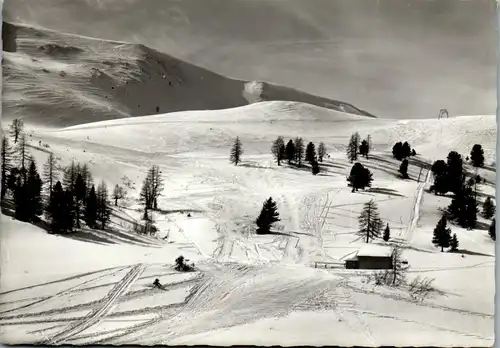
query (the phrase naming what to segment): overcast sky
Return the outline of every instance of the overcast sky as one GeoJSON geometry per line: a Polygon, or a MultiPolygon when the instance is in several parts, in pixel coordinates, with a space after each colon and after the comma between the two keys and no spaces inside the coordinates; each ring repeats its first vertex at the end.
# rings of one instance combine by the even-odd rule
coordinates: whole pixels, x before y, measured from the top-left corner
{"type": "Polygon", "coordinates": [[[440,108],[447,108],[451,115],[494,114],[496,109],[496,68],[497,36],[496,4],[494,0],[45,0],[4,0],[4,16],[9,20],[20,21],[58,30],[96,37],[141,43],[230,77],[248,80],[262,80],[286,85],[329,98],[343,100],[380,117],[397,118],[436,118],[440,108]]]}

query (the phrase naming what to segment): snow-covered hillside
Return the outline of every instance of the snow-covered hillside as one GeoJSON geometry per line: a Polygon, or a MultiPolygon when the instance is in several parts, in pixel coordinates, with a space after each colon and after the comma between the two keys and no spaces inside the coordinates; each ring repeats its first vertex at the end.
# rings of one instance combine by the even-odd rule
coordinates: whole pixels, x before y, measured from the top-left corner
{"type": "Polygon", "coordinates": [[[3,70],[4,77],[3,98],[3,116],[6,121],[19,117],[28,122],[44,126],[59,127],[97,121],[186,110],[205,110],[222,109],[246,105],[261,100],[285,100],[303,102],[366,116],[371,115],[347,103],[314,96],[297,90],[263,82],[246,82],[225,77],[141,45],[109,41],[61,33],[49,30],[4,22],[2,34],[4,43],[3,70]]]}
{"type": "Polygon", "coordinates": [[[119,232],[74,240],[49,234],[36,227],[2,217],[2,259],[0,319],[3,341],[77,344],[108,343],[174,344],[351,345],[491,345],[493,341],[494,283],[494,242],[487,236],[487,221],[480,218],[480,229],[469,231],[451,225],[460,240],[460,253],[443,253],[431,243],[433,229],[451,198],[428,193],[432,179],[427,165],[455,150],[466,157],[475,143],[483,144],[487,165],[478,171],[488,182],[479,185],[482,200],[489,195],[494,197],[496,124],[494,116],[471,116],[446,119],[396,120],[368,118],[300,103],[274,101],[215,111],[189,111],[92,123],[60,129],[27,127],[32,154],[40,167],[51,150],[65,165],[73,159],[88,164],[96,182],[103,179],[112,187],[125,175],[132,181],[127,200],[114,209],[113,225],[119,232]],[[356,234],[361,207],[372,198],[378,205],[382,221],[390,224],[392,239],[405,245],[404,254],[410,265],[409,280],[419,275],[434,278],[438,293],[423,302],[412,301],[406,292],[365,283],[364,271],[313,268],[316,261],[339,264],[364,244],[356,234]],[[307,168],[298,169],[287,165],[277,166],[270,153],[271,143],[280,134],[287,141],[301,135],[305,143],[324,141],[330,155],[321,165],[322,172],[314,177],[307,168]],[[138,194],[147,169],[153,164],[159,165],[166,184],[158,203],[161,209],[153,214],[160,238],[129,242],[134,236],[129,223],[141,218],[138,194]],[[363,138],[370,134],[374,148],[369,158],[358,160],[373,172],[372,188],[352,194],[345,181],[352,165],[345,157],[345,148],[352,133],[358,131],[363,138]],[[270,235],[256,235],[254,222],[265,199],[271,196],[278,204],[281,232],[270,235]],[[398,172],[399,163],[390,153],[393,143],[407,140],[419,155],[410,159],[409,180],[402,180],[398,172]],[[174,259],[181,253],[196,264],[197,272],[182,274],[171,269],[174,259]],[[229,162],[229,150],[236,135],[243,141],[243,162],[236,167],[229,162]],[[166,292],[148,287],[156,277],[166,286],[166,292]],[[96,242],[114,237],[113,243],[96,242]]]}

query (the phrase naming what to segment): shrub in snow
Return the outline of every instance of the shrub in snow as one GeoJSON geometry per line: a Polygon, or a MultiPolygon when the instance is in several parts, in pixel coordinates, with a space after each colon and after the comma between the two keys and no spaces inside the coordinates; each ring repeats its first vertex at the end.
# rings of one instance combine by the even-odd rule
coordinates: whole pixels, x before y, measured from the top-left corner
{"type": "Polygon", "coordinates": [[[435,279],[426,278],[422,278],[418,276],[408,285],[408,291],[410,296],[413,300],[422,301],[428,297],[434,292],[436,292],[436,290],[432,285],[435,279]]]}

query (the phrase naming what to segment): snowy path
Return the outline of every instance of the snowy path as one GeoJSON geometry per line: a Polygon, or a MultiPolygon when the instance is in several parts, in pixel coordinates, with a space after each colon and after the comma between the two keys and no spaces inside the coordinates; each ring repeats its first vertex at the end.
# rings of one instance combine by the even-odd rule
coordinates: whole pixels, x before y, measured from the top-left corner
{"type": "Polygon", "coordinates": [[[115,285],[112,290],[108,293],[107,298],[103,305],[98,310],[94,311],[77,323],[56,334],[50,338],[41,343],[51,345],[60,343],[65,341],[89,328],[101,320],[111,309],[119,297],[125,293],[129,287],[140,275],[145,270],[146,266],[142,264],[138,264],[131,269],[120,282],[115,285]]]}
{"type": "Polygon", "coordinates": [[[431,172],[432,171],[428,170],[426,177],[424,181],[418,184],[417,192],[413,208],[411,215],[410,222],[405,232],[404,239],[406,243],[411,244],[413,237],[414,232],[417,226],[417,223],[420,216],[420,207],[424,191],[425,186],[429,181],[431,176],[431,172]]]}

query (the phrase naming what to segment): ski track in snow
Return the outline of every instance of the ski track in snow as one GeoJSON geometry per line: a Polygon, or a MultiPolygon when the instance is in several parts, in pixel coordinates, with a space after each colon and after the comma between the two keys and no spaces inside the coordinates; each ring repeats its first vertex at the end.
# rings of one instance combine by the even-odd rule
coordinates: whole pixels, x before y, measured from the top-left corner
{"type": "Polygon", "coordinates": [[[94,325],[110,312],[113,306],[119,297],[127,291],[130,286],[140,275],[146,267],[146,265],[138,264],[131,269],[120,282],[118,282],[112,290],[108,293],[106,302],[98,309],[92,312],[80,321],[72,325],[60,332],[40,343],[43,344],[54,345],[65,341],[94,325]]]}

